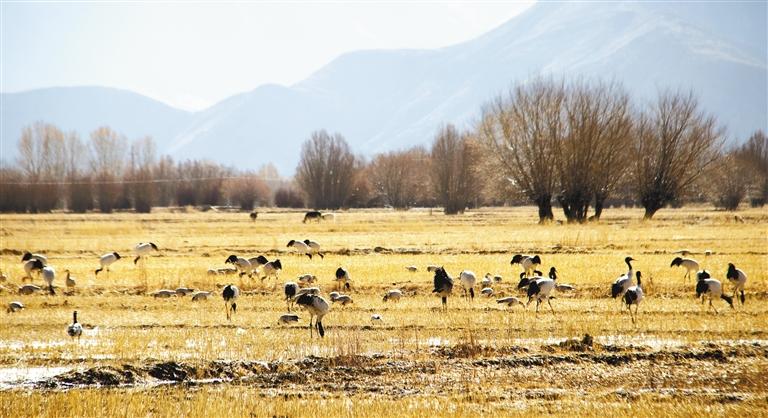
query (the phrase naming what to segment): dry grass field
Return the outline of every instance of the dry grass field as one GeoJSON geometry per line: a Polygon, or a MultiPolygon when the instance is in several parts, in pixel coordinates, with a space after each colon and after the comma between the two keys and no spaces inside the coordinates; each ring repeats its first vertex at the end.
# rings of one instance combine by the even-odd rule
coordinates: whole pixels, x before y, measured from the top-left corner
{"type": "Polygon", "coordinates": [[[421,210],[339,212],[334,222],[302,224],[301,212],[262,212],[254,223],[243,213],[201,213],[0,215],[0,269],[7,279],[0,283],[0,304],[21,300],[27,309],[0,316],[0,416],[464,416],[468,415],[693,416],[708,415],[767,416],[768,408],[768,209],[748,209],[735,214],[700,207],[662,210],[653,221],[643,223],[640,209],[608,210],[600,224],[538,226],[533,208],[484,209],[453,217],[421,210]],[[334,271],[341,265],[351,272],[353,305],[332,307],[325,319],[326,336],[311,338],[304,311],[298,325],[278,325],[277,318],[286,311],[281,284],[304,272],[317,275],[325,298],[334,286],[334,271]],[[541,254],[543,271],[556,265],[561,282],[575,285],[576,291],[555,294],[554,311],[502,307],[494,301],[497,295],[520,295],[516,288],[520,267],[508,263],[515,253],[541,254]],[[684,269],[668,267],[679,249],[686,249],[731,292],[724,273],[730,261],[747,273],[746,304],[730,309],[721,299],[715,302],[720,314],[712,313],[694,297],[695,279],[683,280],[684,269]],[[453,277],[463,270],[503,275],[493,298],[464,299],[457,285],[445,311],[432,293],[432,275],[424,268],[429,264],[443,265],[453,277]],[[627,270],[622,259],[629,254],[638,260],[634,267],[643,272],[646,295],[636,325],[609,292],[611,281],[627,270]],[[24,249],[46,254],[57,273],[57,294],[18,295],[24,272],[20,259],[24,249]],[[280,258],[283,266],[279,281],[206,274],[208,269],[222,267],[228,254],[280,258]],[[152,292],[182,286],[216,292],[211,301],[191,302],[190,297],[154,298],[152,292]],[[286,247],[288,240],[310,238],[323,244],[326,258],[310,260],[286,247]],[[227,322],[220,289],[231,282],[242,290],[234,320],[227,322]],[[161,250],[134,266],[130,249],[142,240],[155,242],[161,250]],[[115,250],[125,257],[95,278],[100,254],[115,250]],[[74,309],[86,329],[79,343],[65,334],[74,309]],[[385,290],[399,287],[406,296],[398,303],[381,301],[385,290]],[[70,269],[78,284],[71,292],[64,285],[64,269],[70,269]],[[372,323],[371,314],[381,314],[382,322],[372,323]],[[408,273],[407,265],[417,265],[419,272],[408,273]]]}

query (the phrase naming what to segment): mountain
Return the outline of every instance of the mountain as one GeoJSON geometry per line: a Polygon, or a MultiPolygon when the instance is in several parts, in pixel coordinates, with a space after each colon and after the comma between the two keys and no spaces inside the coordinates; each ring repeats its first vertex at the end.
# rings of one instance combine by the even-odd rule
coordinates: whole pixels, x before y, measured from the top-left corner
{"type": "Polygon", "coordinates": [[[193,120],[192,113],[170,107],[162,103],[136,93],[124,90],[102,87],[55,87],[15,93],[3,93],[1,99],[2,128],[0,132],[2,139],[0,143],[0,157],[8,163],[13,162],[17,154],[16,147],[23,127],[38,121],[43,121],[54,124],[66,132],[77,131],[83,139],[87,139],[90,132],[101,126],[108,126],[132,139],[150,135],[156,140],[159,149],[164,149],[179,132],[193,120]]]}
{"type": "MultiPolygon", "coordinates": [[[[356,152],[369,156],[377,152],[430,143],[438,127],[448,122],[467,128],[479,118],[482,105],[517,82],[541,75],[607,79],[621,81],[640,103],[653,99],[659,90],[666,88],[694,89],[704,108],[726,125],[731,141],[743,141],[754,129],[768,129],[766,34],[765,27],[766,3],[562,2],[540,2],[501,26],[473,40],[437,50],[386,50],[358,51],[342,55],[301,82],[291,86],[265,85],[222,101],[208,109],[191,115],[178,111],[173,118],[160,111],[151,112],[159,118],[133,123],[130,127],[112,126],[126,133],[140,131],[162,139],[160,150],[179,158],[208,158],[245,168],[255,168],[266,162],[275,162],[282,174],[292,175],[299,157],[301,144],[317,128],[342,133],[356,152]],[[167,142],[168,131],[183,124],[167,142]]],[[[53,120],[41,111],[33,115],[37,119],[53,120]]],[[[13,120],[17,127],[29,122],[13,120]]],[[[84,122],[91,115],[83,111],[84,122]]]]}

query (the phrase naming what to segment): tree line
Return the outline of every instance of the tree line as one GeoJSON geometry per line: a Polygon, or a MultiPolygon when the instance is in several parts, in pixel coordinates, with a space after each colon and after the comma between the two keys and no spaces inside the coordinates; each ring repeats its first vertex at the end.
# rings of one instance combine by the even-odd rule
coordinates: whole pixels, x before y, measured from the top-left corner
{"type": "Polygon", "coordinates": [[[438,130],[429,148],[421,146],[374,155],[370,160],[355,154],[341,134],[316,131],[304,142],[293,181],[267,181],[280,177],[270,164],[257,172],[243,171],[208,161],[192,160],[175,162],[168,156],[158,157],[152,138],[128,139],[105,126],[92,131],[87,141],[41,121],[24,129],[19,140],[19,159],[14,166],[0,168],[0,211],[43,212],[63,208],[79,213],[96,209],[102,212],[125,209],[148,213],[155,206],[230,205],[249,210],[256,206],[303,207],[330,209],[353,207],[442,207],[446,214],[455,214],[479,205],[536,204],[541,223],[554,219],[553,207],[559,207],[569,223],[599,219],[606,205],[639,205],[645,208],[645,218],[650,218],[661,208],[687,201],[708,201],[731,211],[747,198],[754,205],[763,205],[768,197],[768,139],[762,131],[755,132],[743,145],[725,149],[726,132],[690,92],[662,91],[653,102],[638,105],[618,82],[542,78],[519,84],[485,104],[476,127],[462,132],[449,123],[438,130]]]}

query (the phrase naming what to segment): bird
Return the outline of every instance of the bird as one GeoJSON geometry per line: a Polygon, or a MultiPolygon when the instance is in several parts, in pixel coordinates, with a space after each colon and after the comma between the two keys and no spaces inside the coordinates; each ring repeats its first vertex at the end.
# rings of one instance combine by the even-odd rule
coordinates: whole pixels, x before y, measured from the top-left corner
{"type": "Polygon", "coordinates": [[[471,271],[462,271],[459,276],[460,282],[464,290],[466,297],[468,291],[471,300],[473,300],[475,295],[474,291],[474,287],[476,282],[476,278],[475,274],[471,271]]]}
{"type": "Polygon", "coordinates": [[[240,270],[240,276],[247,274],[252,278],[252,271],[253,269],[250,261],[242,257],[232,254],[225,260],[225,264],[232,264],[236,267],[239,272],[240,270]]]}
{"type": "Polygon", "coordinates": [[[25,308],[25,307],[21,302],[17,301],[13,301],[8,304],[7,311],[8,313],[12,313],[16,312],[25,308]]]}
{"type": "Polygon", "coordinates": [[[518,289],[527,288],[531,281],[541,278],[545,278],[542,272],[538,270],[533,270],[533,276],[526,276],[526,272],[521,272],[519,276],[520,280],[517,286],[518,289]]]}
{"type": "Polygon", "coordinates": [[[67,330],[67,334],[72,338],[77,337],[79,341],[83,331],[82,325],[77,321],[77,311],[73,311],[73,323],[68,326],[67,330]]]}
{"type": "Polygon", "coordinates": [[[106,270],[109,274],[109,266],[117,261],[122,257],[116,252],[111,252],[113,253],[108,253],[101,256],[99,260],[101,268],[95,270],[95,274],[97,277],[100,271],[106,270]]]}
{"type": "Polygon", "coordinates": [[[316,295],[320,295],[321,291],[319,287],[307,287],[305,288],[301,288],[298,292],[295,297],[297,298],[298,297],[305,294],[316,295]]]}
{"type": "Polygon", "coordinates": [[[383,297],[383,302],[386,302],[390,300],[394,301],[398,301],[402,298],[403,294],[399,289],[392,289],[387,291],[383,297]]]}
{"type": "Polygon", "coordinates": [[[317,279],[318,278],[314,275],[310,274],[302,274],[297,277],[298,282],[304,284],[310,284],[314,283],[317,279]]]}
{"type": "Polygon", "coordinates": [[[371,322],[379,322],[379,324],[383,320],[381,315],[379,314],[372,314],[371,317],[371,322]]]}
{"type": "Polygon", "coordinates": [[[486,288],[491,286],[493,282],[493,279],[490,273],[486,273],[486,274],[481,280],[481,286],[482,288],[486,288]]]}
{"type": "Polygon", "coordinates": [[[287,247],[292,247],[296,249],[298,253],[304,254],[308,256],[311,261],[313,254],[308,244],[303,241],[299,240],[293,240],[293,239],[288,242],[287,247]]]}
{"type": "Polygon", "coordinates": [[[495,282],[500,283],[502,280],[503,279],[501,275],[495,275],[493,278],[495,282]]]}
{"type": "Polygon", "coordinates": [[[349,290],[350,288],[350,281],[351,281],[349,273],[345,268],[339,267],[335,273],[335,279],[337,282],[337,288],[343,286],[344,289],[349,290]]]}
{"type": "Polygon", "coordinates": [[[434,265],[427,265],[426,269],[428,273],[429,272],[435,272],[438,268],[439,270],[440,266],[434,265]]]}
{"type": "Polygon", "coordinates": [[[631,262],[636,260],[631,257],[626,257],[625,262],[628,266],[629,269],[627,273],[619,276],[613,283],[611,287],[611,298],[623,297],[624,292],[632,285],[632,281],[634,273],[633,268],[631,262]]]}
{"type": "Polygon", "coordinates": [[[505,304],[509,307],[511,307],[515,305],[525,306],[523,302],[518,299],[517,297],[511,296],[509,297],[501,298],[496,300],[497,303],[501,304],[505,304]]]}
{"type": "Polygon", "coordinates": [[[1,270],[0,272],[0,282],[5,282],[7,280],[7,276],[3,273],[2,272],[1,270]]]}
{"type": "Polygon", "coordinates": [[[709,305],[717,315],[718,312],[712,303],[712,298],[720,298],[726,301],[732,309],[733,307],[733,298],[722,293],[722,286],[719,280],[711,278],[711,275],[705,270],[704,270],[697,273],[697,279],[696,292],[697,298],[701,298],[703,304],[704,301],[703,296],[707,296],[709,300],[709,305]]]}
{"type": "MultiPolygon", "coordinates": [[[[307,239],[306,238],[303,242],[308,246],[310,255],[312,255],[316,254],[317,255],[323,260],[324,256],[321,251],[321,247],[319,243],[318,242],[307,239]]],[[[311,256],[310,257],[311,260],[311,256]]]]}
{"type": "Polygon", "coordinates": [[[160,289],[150,294],[154,297],[157,298],[170,298],[177,295],[176,291],[175,290],[165,289],[160,289]]]}
{"type": "Polygon", "coordinates": [[[452,293],[453,285],[454,284],[453,280],[447,273],[443,267],[439,267],[435,272],[433,280],[434,288],[432,292],[436,294],[441,297],[442,305],[443,309],[447,309],[447,297],[452,293]]]}
{"type": "Polygon", "coordinates": [[[23,255],[21,261],[24,262],[29,260],[36,259],[40,261],[45,265],[48,261],[46,256],[39,254],[35,254],[28,251],[26,251],[23,255]]]}
{"type": "Polygon", "coordinates": [[[633,325],[635,322],[635,317],[638,313],[639,305],[644,298],[643,290],[641,284],[641,279],[642,275],[640,271],[637,271],[636,274],[637,284],[628,288],[623,296],[623,300],[627,307],[630,313],[633,325]],[[635,312],[633,316],[631,306],[635,304],[635,312]]]}
{"type": "Polygon", "coordinates": [[[39,275],[45,266],[44,262],[38,259],[30,259],[25,261],[24,265],[25,275],[24,279],[28,278],[32,281],[32,273],[37,272],[39,275]]]}
{"type": "Polygon", "coordinates": [[[291,305],[294,303],[294,298],[298,292],[299,288],[298,284],[294,282],[286,282],[284,286],[284,292],[285,298],[287,305],[287,309],[290,313],[291,309],[291,305]]]}
{"type": "Polygon", "coordinates": [[[674,252],[675,254],[679,254],[683,256],[687,256],[692,254],[692,251],[691,251],[687,249],[681,249],[679,250],[674,252]]]}
{"type": "Polygon", "coordinates": [[[739,299],[742,305],[744,305],[745,301],[744,289],[747,278],[746,274],[741,270],[735,267],[733,263],[728,263],[728,269],[726,274],[726,278],[733,284],[734,288],[732,297],[736,299],[736,292],[739,291],[740,295],[739,299]]]}
{"type": "Polygon", "coordinates": [[[211,292],[205,291],[197,291],[199,292],[195,292],[192,296],[192,301],[199,301],[206,300],[211,296],[211,292]]]}
{"type": "Polygon", "coordinates": [[[54,268],[50,266],[47,266],[42,269],[42,276],[44,280],[48,285],[50,295],[55,295],[55,291],[53,285],[55,278],[56,273],[54,268]]]}
{"type": "Polygon", "coordinates": [[[142,256],[146,256],[153,251],[158,251],[158,247],[154,243],[150,242],[143,242],[136,245],[133,250],[136,256],[133,262],[136,264],[142,256]]]}
{"type": "Polygon", "coordinates": [[[76,281],[74,277],[72,277],[69,269],[65,269],[66,274],[65,283],[68,288],[74,288],[76,285],[76,281]]]}
{"type": "Polygon", "coordinates": [[[482,294],[487,297],[489,297],[493,296],[494,292],[494,290],[490,287],[485,287],[481,290],[481,294],[482,294]]]}
{"type": "Polygon", "coordinates": [[[353,301],[351,297],[347,295],[340,294],[337,292],[331,292],[329,295],[331,299],[332,303],[338,303],[342,305],[342,306],[346,306],[348,304],[353,303],[353,301]]]}
{"type": "Polygon", "coordinates": [[[698,272],[700,268],[698,263],[695,259],[677,257],[673,259],[669,267],[676,267],[674,266],[682,267],[686,269],[686,273],[683,280],[689,279],[692,272],[698,272]]]}
{"type": "Polygon", "coordinates": [[[410,265],[411,266],[406,266],[405,269],[409,272],[413,273],[418,272],[418,268],[416,266],[410,265]]]}
{"type": "Polygon", "coordinates": [[[234,284],[229,284],[223,288],[222,295],[225,303],[225,307],[228,320],[231,320],[231,317],[236,311],[237,306],[236,301],[239,295],[239,290],[234,284]]]}
{"type": "Polygon", "coordinates": [[[24,295],[29,295],[38,292],[42,290],[40,287],[33,284],[25,284],[27,285],[20,286],[19,289],[19,294],[24,295]]]}
{"type": "Polygon", "coordinates": [[[175,289],[175,292],[177,296],[186,296],[191,294],[194,293],[194,289],[185,287],[179,287],[175,289]]]}
{"type": "Polygon", "coordinates": [[[256,211],[251,211],[249,215],[250,219],[255,222],[258,216],[258,212],[256,211]]]}
{"type": "Polygon", "coordinates": [[[282,269],[282,265],[279,259],[275,260],[267,263],[262,266],[259,272],[259,276],[262,281],[267,278],[274,276],[275,279],[279,279],[279,273],[282,269]]]}
{"type": "Polygon", "coordinates": [[[538,314],[539,306],[543,300],[546,300],[551,309],[553,314],[555,313],[550,300],[552,291],[555,287],[555,283],[557,276],[557,272],[555,267],[551,267],[549,274],[550,278],[537,278],[529,283],[527,292],[528,300],[525,306],[527,307],[534,298],[536,301],[536,312],[538,314]]]}
{"type": "Polygon", "coordinates": [[[539,255],[530,256],[518,254],[516,254],[510,262],[511,265],[520,264],[526,276],[529,276],[532,271],[536,266],[541,264],[541,259],[539,255]]]}
{"type": "Polygon", "coordinates": [[[284,324],[297,323],[299,320],[299,316],[296,314],[283,314],[279,317],[278,322],[280,324],[284,324]]]}
{"type": "Polygon", "coordinates": [[[324,337],[325,332],[322,323],[323,317],[328,313],[330,308],[327,301],[323,298],[321,296],[309,294],[303,294],[297,298],[297,304],[309,312],[310,316],[309,326],[311,338],[313,334],[312,328],[312,321],[313,317],[316,317],[315,326],[321,338],[324,337]]]}

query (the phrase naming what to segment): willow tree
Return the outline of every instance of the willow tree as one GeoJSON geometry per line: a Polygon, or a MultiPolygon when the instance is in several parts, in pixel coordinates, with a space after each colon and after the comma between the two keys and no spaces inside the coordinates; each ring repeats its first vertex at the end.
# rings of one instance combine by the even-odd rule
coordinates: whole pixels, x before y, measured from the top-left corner
{"type": "Polygon", "coordinates": [[[337,133],[332,136],[325,131],[315,131],[302,147],[301,156],[295,177],[297,183],[307,197],[309,206],[316,208],[338,209],[344,205],[352,194],[359,165],[357,160],[343,136],[337,133]]]}

